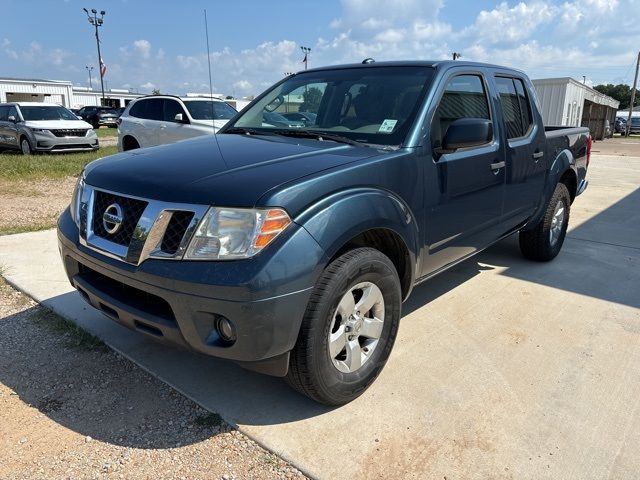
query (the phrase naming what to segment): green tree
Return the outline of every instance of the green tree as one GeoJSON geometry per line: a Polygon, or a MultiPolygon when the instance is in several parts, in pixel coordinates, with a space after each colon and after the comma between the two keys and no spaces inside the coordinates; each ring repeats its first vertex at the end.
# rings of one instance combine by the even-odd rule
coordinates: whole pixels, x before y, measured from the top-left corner
{"type": "Polygon", "coordinates": [[[154,88],[152,91],[152,95],[161,95],[161,92],[159,88],[154,88]]]}
{"type": "Polygon", "coordinates": [[[321,100],[323,95],[321,90],[315,87],[311,87],[306,90],[303,94],[303,101],[300,106],[299,110],[308,112],[317,113],[320,105],[321,100]]]}
{"type": "MultiPolygon", "coordinates": [[[[619,109],[623,110],[628,108],[630,104],[631,94],[631,86],[624,84],[612,85],[614,84],[601,84],[592,88],[619,101],[620,103],[619,109]]],[[[638,105],[638,95],[636,94],[635,104],[638,105]]]]}

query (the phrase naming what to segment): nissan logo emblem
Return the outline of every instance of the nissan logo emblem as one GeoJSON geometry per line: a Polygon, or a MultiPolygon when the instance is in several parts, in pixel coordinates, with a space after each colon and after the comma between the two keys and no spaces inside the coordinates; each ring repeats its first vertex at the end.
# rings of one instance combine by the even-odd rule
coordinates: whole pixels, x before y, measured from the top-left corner
{"type": "Polygon", "coordinates": [[[114,234],[118,231],[122,224],[123,220],[123,213],[122,208],[118,203],[113,203],[106,208],[103,214],[102,218],[103,226],[105,230],[108,234],[114,234]]]}

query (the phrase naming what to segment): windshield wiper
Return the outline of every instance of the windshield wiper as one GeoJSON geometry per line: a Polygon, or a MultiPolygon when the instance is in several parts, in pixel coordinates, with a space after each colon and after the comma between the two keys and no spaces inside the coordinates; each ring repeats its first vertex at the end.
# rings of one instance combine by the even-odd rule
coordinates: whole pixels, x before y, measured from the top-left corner
{"type": "Polygon", "coordinates": [[[279,135],[286,136],[308,138],[313,138],[321,141],[326,140],[357,146],[365,146],[368,144],[357,141],[341,135],[320,131],[302,129],[288,130],[280,129],[282,130],[273,130],[272,133],[279,135]]]}
{"type": "Polygon", "coordinates": [[[224,131],[225,134],[235,134],[258,135],[274,135],[276,134],[270,131],[260,130],[250,128],[233,126],[224,131]]]}

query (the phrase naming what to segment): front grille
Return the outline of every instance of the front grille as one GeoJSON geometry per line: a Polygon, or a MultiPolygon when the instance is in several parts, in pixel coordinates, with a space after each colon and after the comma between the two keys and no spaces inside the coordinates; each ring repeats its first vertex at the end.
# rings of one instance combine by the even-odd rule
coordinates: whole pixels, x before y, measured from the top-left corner
{"type": "Polygon", "coordinates": [[[162,318],[172,324],[175,324],[175,315],[170,305],[167,301],[160,297],[128,285],[106,276],[80,263],[79,266],[79,276],[96,290],[103,292],[112,298],[126,305],[153,316],[162,318]]]}
{"type": "Polygon", "coordinates": [[[92,229],[95,235],[120,245],[127,246],[130,244],[134,231],[143,212],[147,206],[147,202],[117,195],[97,190],[95,190],[94,197],[92,229]],[[103,215],[106,209],[116,202],[122,209],[123,222],[118,230],[112,234],[108,233],[105,229],[103,223],[103,215]]]}
{"type": "Polygon", "coordinates": [[[52,129],[51,132],[57,137],[82,137],[86,136],[88,129],[52,129]]]}
{"type": "Polygon", "coordinates": [[[161,243],[161,251],[172,255],[176,253],[189,226],[194,216],[194,212],[184,211],[175,211],[172,216],[161,243]]]}

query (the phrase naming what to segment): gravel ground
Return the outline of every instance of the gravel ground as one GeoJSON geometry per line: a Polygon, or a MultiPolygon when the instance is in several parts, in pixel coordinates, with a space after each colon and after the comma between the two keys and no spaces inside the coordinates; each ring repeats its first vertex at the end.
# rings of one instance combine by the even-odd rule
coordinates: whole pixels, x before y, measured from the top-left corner
{"type": "Polygon", "coordinates": [[[103,345],[96,339],[78,330],[7,285],[0,276],[0,479],[100,478],[235,479],[305,478],[300,472],[226,424],[218,415],[209,413],[103,345]]]}
{"type": "Polygon", "coordinates": [[[69,204],[77,178],[67,177],[62,179],[26,180],[8,180],[0,179],[0,234],[29,230],[36,230],[53,227],[59,215],[69,204]]]}

